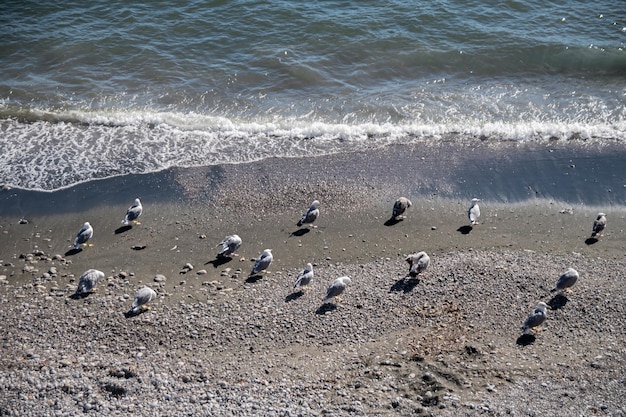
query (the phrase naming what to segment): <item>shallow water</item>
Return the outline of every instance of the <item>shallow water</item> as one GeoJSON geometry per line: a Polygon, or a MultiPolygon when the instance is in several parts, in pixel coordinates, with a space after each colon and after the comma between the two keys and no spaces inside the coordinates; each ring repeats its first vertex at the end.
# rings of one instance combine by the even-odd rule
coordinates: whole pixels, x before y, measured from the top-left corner
{"type": "Polygon", "coordinates": [[[509,141],[581,140],[591,142],[626,141],[626,14],[618,2],[566,3],[552,2],[445,1],[428,4],[417,2],[319,2],[197,1],[174,4],[159,1],[144,5],[130,5],[124,2],[68,2],[58,5],[30,0],[7,6],[0,17],[0,65],[0,141],[3,151],[0,172],[2,182],[29,189],[56,189],[97,178],[162,170],[169,167],[247,162],[275,156],[319,155],[402,143],[469,142],[481,138],[497,143],[509,141]]]}

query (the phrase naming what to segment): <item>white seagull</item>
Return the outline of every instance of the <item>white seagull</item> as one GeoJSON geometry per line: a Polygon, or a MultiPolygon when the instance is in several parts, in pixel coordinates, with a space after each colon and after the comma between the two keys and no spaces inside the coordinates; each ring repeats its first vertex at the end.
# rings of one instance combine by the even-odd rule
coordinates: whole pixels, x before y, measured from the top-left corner
{"type": "Polygon", "coordinates": [[[260,256],[256,261],[254,265],[250,275],[254,275],[266,270],[269,267],[273,260],[273,256],[270,249],[265,249],[260,256]]]}
{"type": "Polygon", "coordinates": [[[476,224],[478,224],[478,219],[480,216],[480,209],[478,203],[481,200],[477,198],[473,198],[471,201],[472,203],[468,211],[468,215],[469,221],[472,226],[476,224]]]}
{"type": "Polygon", "coordinates": [[[350,277],[345,276],[336,279],[331,283],[327,290],[325,298],[323,300],[323,304],[330,303],[333,298],[339,299],[339,297],[344,291],[346,287],[351,281],[350,277]]]}
{"type": "Polygon", "coordinates": [[[99,279],[103,279],[105,276],[104,272],[94,269],[89,269],[80,276],[78,285],[76,290],[76,294],[79,295],[91,293],[96,285],[99,279]]]}
{"type": "Polygon", "coordinates": [[[137,291],[133,302],[131,308],[131,313],[135,314],[144,309],[145,305],[156,299],[156,292],[152,288],[144,287],[137,291]]]}
{"type": "Polygon", "coordinates": [[[231,255],[236,255],[236,250],[242,245],[242,240],[237,234],[233,234],[225,237],[217,246],[221,246],[222,247],[220,251],[217,256],[220,257],[228,257],[231,255]]]}
{"type": "Polygon", "coordinates": [[[122,221],[122,224],[127,225],[131,222],[134,222],[138,224],[137,219],[142,215],[143,209],[140,199],[136,198],[133,205],[129,207],[126,213],[125,217],[122,221]]]}
{"type": "Polygon", "coordinates": [[[430,262],[430,259],[426,252],[422,251],[414,254],[408,255],[405,261],[410,264],[409,276],[416,277],[428,267],[430,262]]]}
{"type": "Polygon", "coordinates": [[[523,324],[522,330],[523,334],[529,334],[533,328],[539,327],[547,318],[547,311],[548,307],[546,303],[540,301],[536,306],[532,314],[527,317],[523,324]]]}
{"type": "Polygon", "coordinates": [[[85,222],[82,227],[77,234],[74,243],[74,249],[78,250],[84,244],[93,236],[93,229],[89,222],[85,222]]]}
{"type": "Polygon", "coordinates": [[[403,215],[408,208],[412,206],[411,201],[405,197],[399,197],[395,202],[393,206],[392,215],[392,220],[399,220],[405,218],[403,215]]]}
{"type": "Polygon", "coordinates": [[[314,277],[313,267],[311,263],[307,263],[306,267],[298,274],[293,288],[296,289],[300,288],[301,289],[309,285],[312,281],[314,277]]]}
{"type": "Polygon", "coordinates": [[[577,281],[579,277],[579,273],[573,268],[568,268],[559,278],[555,286],[551,291],[552,292],[562,290],[566,290],[572,287],[577,281]]]}
{"type": "Polygon", "coordinates": [[[319,201],[315,200],[308,209],[308,210],[304,212],[300,220],[298,221],[297,226],[299,227],[305,224],[310,224],[314,222],[318,218],[319,214],[319,201]]]}
{"type": "Polygon", "coordinates": [[[601,232],[605,229],[607,220],[606,218],[606,214],[601,212],[599,212],[593,224],[592,234],[591,236],[593,237],[598,236],[602,236],[601,232]]]}

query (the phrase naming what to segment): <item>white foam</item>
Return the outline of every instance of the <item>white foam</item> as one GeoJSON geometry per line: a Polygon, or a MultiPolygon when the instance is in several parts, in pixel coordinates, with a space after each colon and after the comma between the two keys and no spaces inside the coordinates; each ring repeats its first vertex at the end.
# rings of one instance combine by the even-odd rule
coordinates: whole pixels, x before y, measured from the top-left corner
{"type": "Polygon", "coordinates": [[[176,166],[180,167],[249,162],[275,157],[296,157],[321,155],[397,144],[434,143],[444,140],[472,141],[485,138],[496,144],[502,141],[546,141],[574,139],[587,142],[620,141],[626,143],[626,121],[594,123],[563,121],[520,121],[515,123],[500,121],[457,120],[432,122],[376,123],[369,122],[355,124],[286,119],[241,121],[223,117],[190,113],[127,111],[85,112],[75,111],[59,113],[33,111],[32,117],[35,121],[24,123],[14,119],[0,120],[1,141],[3,149],[3,161],[0,165],[0,175],[6,184],[21,188],[41,190],[52,190],[66,187],[89,180],[133,173],[145,173],[158,171],[176,166]]]}

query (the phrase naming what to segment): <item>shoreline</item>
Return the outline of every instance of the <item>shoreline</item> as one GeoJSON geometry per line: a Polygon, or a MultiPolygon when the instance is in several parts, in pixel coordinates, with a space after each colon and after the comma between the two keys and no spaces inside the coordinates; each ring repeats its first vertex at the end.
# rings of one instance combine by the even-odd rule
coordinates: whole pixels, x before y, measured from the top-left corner
{"type": "Polygon", "coordinates": [[[564,406],[576,414],[626,413],[618,398],[624,376],[626,295],[620,282],[624,279],[626,239],[623,172],[612,169],[620,154],[590,151],[569,167],[570,154],[541,148],[509,154],[486,148],[449,152],[446,146],[431,154],[413,146],[307,159],[272,160],[249,164],[185,169],[94,182],[58,193],[34,193],[11,190],[0,193],[0,243],[3,353],[0,363],[0,386],[7,394],[0,406],[8,415],[87,412],[92,413],[178,414],[184,410],[213,415],[325,414],[474,415],[487,411],[521,416],[531,412],[561,412],[564,406]],[[520,325],[539,299],[556,303],[543,330],[527,345],[518,343],[520,325]],[[124,319],[135,291],[144,284],[153,287],[159,295],[151,310],[136,317],[124,319]],[[78,276],[88,268],[102,269],[106,277],[90,297],[71,299],[78,276]],[[578,269],[582,278],[563,302],[548,292],[560,273],[570,265],[578,269]],[[415,282],[407,285],[405,255],[421,250],[429,252],[432,266],[415,282]],[[320,301],[329,282],[342,274],[354,278],[337,307],[323,307],[320,301]],[[233,260],[217,262],[217,242],[235,232],[245,241],[233,260]],[[66,253],[83,221],[90,221],[95,231],[90,246],[75,254],[66,253]],[[302,293],[291,292],[296,273],[310,261],[317,272],[312,288],[302,293]],[[120,230],[122,217],[138,193],[145,207],[139,225],[120,230]],[[252,259],[271,247],[275,257],[269,273],[251,280],[252,259]],[[297,228],[297,220],[313,199],[319,199],[321,214],[314,228],[297,228]],[[403,221],[388,225],[394,199],[404,194],[414,202],[403,221]],[[466,211],[477,187],[482,195],[480,224],[468,231],[466,211]],[[592,221],[600,208],[608,214],[607,230],[597,242],[589,242],[592,221]],[[603,195],[605,205],[582,204],[580,197],[603,195]],[[610,171],[610,193],[593,180],[610,171]],[[501,178],[523,168],[527,174],[501,178]],[[165,275],[166,282],[154,282],[155,274],[165,275]],[[576,196],[572,202],[556,198],[562,195],[576,196]],[[447,155],[446,166],[440,166],[440,155],[447,155]],[[23,212],[29,223],[17,223],[23,212]],[[574,195],[567,190],[583,185],[574,195]],[[187,262],[195,268],[185,272],[187,262]]]}
{"type": "Polygon", "coordinates": [[[564,202],[575,205],[608,206],[626,206],[626,169],[622,163],[626,156],[626,145],[618,143],[593,144],[579,143],[483,143],[461,144],[442,142],[434,144],[395,145],[367,150],[311,157],[285,158],[272,158],[250,163],[174,168],[148,173],[123,175],[83,182],[57,191],[35,191],[8,187],[0,192],[0,216],[78,211],[107,204],[124,204],[138,195],[145,200],[183,201],[197,199],[215,200],[215,188],[236,186],[252,188],[264,184],[276,187],[292,187],[298,192],[290,198],[296,202],[301,193],[315,186],[321,187],[323,183],[371,187],[381,197],[398,194],[426,197],[433,196],[457,199],[471,199],[473,195],[482,195],[484,200],[507,203],[521,202],[537,198],[564,202]]]}

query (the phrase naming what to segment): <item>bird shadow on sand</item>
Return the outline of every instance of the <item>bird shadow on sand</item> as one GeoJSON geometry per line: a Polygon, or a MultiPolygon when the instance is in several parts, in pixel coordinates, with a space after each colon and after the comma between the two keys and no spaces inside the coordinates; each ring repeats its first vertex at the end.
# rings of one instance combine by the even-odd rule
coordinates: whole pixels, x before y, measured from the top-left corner
{"type": "Polygon", "coordinates": [[[113,232],[116,234],[120,234],[132,229],[132,225],[125,225],[118,228],[113,232]]]}
{"type": "Polygon", "coordinates": [[[93,293],[91,292],[87,292],[89,293],[75,293],[69,296],[69,298],[75,300],[79,300],[87,297],[93,293]]]}
{"type": "Polygon", "coordinates": [[[76,254],[82,252],[83,249],[81,248],[75,249],[77,248],[72,248],[66,252],[64,256],[71,256],[76,254]]]}
{"type": "Polygon", "coordinates": [[[592,245],[598,242],[599,240],[597,238],[593,237],[590,237],[585,240],[585,244],[590,245],[592,245]]]}
{"type": "Polygon", "coordinates": [[[337,309],[337,305],[330,303],[323,303],[315,312],[315,314],[322,315],[323,315],[329,312],[334,311],[337,309]]]}
{"type": "Polygon", "coordinates": [[[410,292],[419,284],[419,280],[414,278],[405,277],[395,282],[391,288],[390,288],[389,292],[402,292],[406,293],[410,292]]]}
{"type": "Polygon", "coordinates": [[[399,223],[405,219],[396,219],[392,217],[393,218],[391,218],[384,222],[384,225],[388,227],[393,226],[399,223]]]}
{"type": "Polygon", "coordinates": [[[460,227],[456,230],[462,234],[466,235],[470,233],[473,229],[473,227],[468,225],[464,225],[460,227]]]}
{"type": "Polygon", "coordinates": [[[566,305],[569,300],[568,299],[565,295],[561,294],[557,294],[551,298],[547,303],[549,307],[553,310],[557,310],[562,308],[566,305]]]}
{"type": "Polygon", "coordinates": [[[299,237],[303,236],[311,231],[310,230],[309,228],[301,228],[291,233],[290,236],[294,236],[299,237]]]}
{"type": "Polygon", "coordinates": [[[204,265],[212,264],[214,268],[218,268],[218,267],[227,263],[231,261],[233,258],[229,256],[224,256],[226,257],[219,256],[221,257],[217,257],[213,260],[209,261],[207,261],[204,265]]]}
{"type": "Polygon", "coordinates": [[[136,317],[148,311],[147,309],[141,309],[137,311],[129,310],[129,311],[124,313],[124,317],[127,319],[131,318],[136,317]]]}
{"type": "Polygon", "coordinates": [[[292,301],[296,300],[300,298],[304,295],[304,291],[300,290],[301,291],[294,292],[285,297],[285,302],[288,303],[292,301]]]}
{"type": "Polygon", "coordinates": [[[255,275],[250,275],[246,280],[245,282],[248,283],[255,283],[263,279],[263,275],[259,274],[253,274],[255,275]]]}
{"type": "Polygon", "coordinates": [[[523,334],[517,338],[516,344],[520,346],[528,346],[534,343],[536,339],[536,336],[532,334],[523,334]]]}

